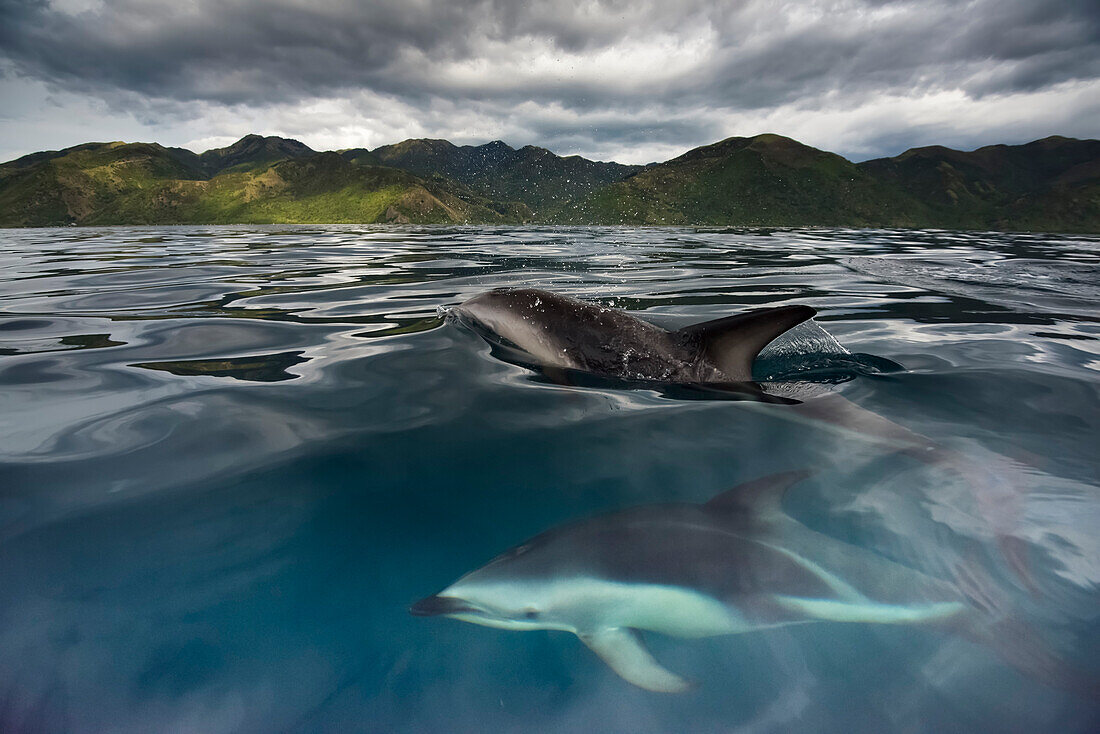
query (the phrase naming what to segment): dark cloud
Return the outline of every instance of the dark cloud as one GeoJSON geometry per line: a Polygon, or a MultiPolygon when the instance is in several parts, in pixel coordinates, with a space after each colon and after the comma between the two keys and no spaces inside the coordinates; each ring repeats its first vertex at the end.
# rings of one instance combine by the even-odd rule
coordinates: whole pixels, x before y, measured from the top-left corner
{"type": "Polygon", "coordinates": [[[518,63],[541,47],[580,56],[580,65],[600,63],[584,56],[666,34],[690,44],[703,41],[694,35],[708,30],[716,36],[709,56],[682,78],[659,80],[662,96],[709,95],[713,104],[759,107],[846,87],[905,88],[916,86],[957,86],[987,93],[1025,88],[1100,75],[1100,4],[1068,1],[990,0],[976,2],[810,3],[643,2],[525,3],[485,0],[382,0],[332,3],[286,0],[223,1],[123,0],[73,14],[41,0],[6,0],[0,7],[0,47],[20,72],[71,88],[117,88],[170,99],[260,103],[361,87],[399,95],[456,95],[473,98],[524,97],[533,92],[593,100],[596,92],[625,97],[646,92],[616,89],[617,74],[610,74],[604,89],[598,76],[567,68],[536,82],[475,76],[466,81],[449,78],[447,65],[484,60],[486,67],[505,59],[518,63]],[[980,73],[1004,66],[1002,73],[980,73]]]}
{"type": "Polygon", "coordinates": [[[369,92],[418,109],[440,100],[509,114],[514,126],[545,137],[537,142],[617,139],[625,143],[643,134],[692,145],[715,130],[714,121],[675,119],[682,110],[766,111],[784,105],[841,107],[877,96],[905,96],[959,90],[970,98],[1044,90],[1059,84],[1100,79],[1100,3],[1069,0],[838,0],[830,2],[776,2],[569,0],[523,3],[506,0],[389,0],[322,2],[315,0],[117,0],[0,0],[0,67],[64,90],[113,101],[117,106],[183,110],[191,104],[262,107],[369,92]],[[605,113],[630,121],[642,112],[643,121],[594,125],[590,120],[516,119],[518,105],[567,110],[583,117],[605,113]]]}

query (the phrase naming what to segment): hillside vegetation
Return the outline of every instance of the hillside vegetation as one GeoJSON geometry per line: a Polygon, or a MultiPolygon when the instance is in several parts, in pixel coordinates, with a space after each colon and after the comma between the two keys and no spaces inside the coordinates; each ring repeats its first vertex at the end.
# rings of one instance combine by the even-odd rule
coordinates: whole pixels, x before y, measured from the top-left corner
{"type": "Polygon", "coordinates": [[[514,149],[499,140],[480,146],[456,146],[445,140],[412,139],[393,145],[383,146],[373,151],[373,155],[383,164],[400,168],[422,176],[439,175],[462,183],[478,193],[494,199],[520,201],[538,211],[550,211],[577,200],[608,184],[619,181],[644,167],[591,161],[578,156],[560,157],[543,148],[532,146],[514,149]]]}
{"type": "Polygon", "coordinates": [[[663,163],[641,167],[591,161],[575,156],[562,157],[530,145],[516,150],[499,141],[480,146],[456,146],[444,140],[411,140],[370,150],[361,148],[321,154],[294,140],[249,135],[230,146],[201,153],[149,143],[89,143],[62,150],[37,153],[0,165],[0,226],[39,226],[79,224],[290,223],[521,223],[773,226],[871,226],[1100,232],[1100,141],[1053,137],[1018,146],[997,145],[966,152],[940,147],[915,148],[898,156],[856,163],[778,135],[732,138],[698,148],[663,163]]]}
{"type": "Polygon", "coordinates": [[[618,183],[603,188],[558,215],[566,220],[608,223],[657,224],[696,224],[865,226],[889,221],[904,226],[918,225],[912,201],[894,187],[884,187],[870,174],[838,155],[827,153],[778,135],[762,135],[751,138],[732,138],[694,150],[662,164],[648,168],[618,183]]]}
{"type": "Polygon", "coordinates": [[[494,202],[446,182],[425,180],[396,168],[352,163],[336,154],[297,149],[295,155],[271,159],[271,146],[253,146],[254,159],[223,150],[192,158],[155,144],[88,144],[49,154],[37,154],[0,166],[0,226],[39,226],[69,224],[301,223],[394,223],[517,222],[531,217],[524,205],[494,202]]]}
{"type": "Polygon", "coordinates": [[[939,146],[912,149],[897,157],[867,161],[859,165],[883,185],[903,190],[918,204],[920,219],[945,228],[971,229],[1073,231],[1100,232],[1100,141],[1073,139],[1055,136],[1018,146],[996,145],[966,153],[939,146]]]}

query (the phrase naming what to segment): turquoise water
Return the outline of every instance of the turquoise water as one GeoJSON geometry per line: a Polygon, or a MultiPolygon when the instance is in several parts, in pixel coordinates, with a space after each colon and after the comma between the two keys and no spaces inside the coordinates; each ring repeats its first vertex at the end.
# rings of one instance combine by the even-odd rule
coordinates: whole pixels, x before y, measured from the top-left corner
{"type": "Polygon", "coordinates": [[[1096,731],[1098,702],[1048,670],[1100,675],[1100,237],[902,231],[577,228],[392,228],[305,226],[0,230],[0,730],[5,732],[544,731],[674,732],[1096,731]],[[808,624],[696,641],[645,635],[657,659],[696,685],[681,695],[650,693],[622,681],[571,634],[512,632],[408,615],[409,605],[538,532],[601,511],[662,502],[700,502],[743,481],[793,468],[813,471],[784,498],[784,512],[862,553],[888,558],[953,586],[990,621],[985,640],[932,625],[808,624]],[[493,286],[536,286],[630,310],[665,326],[680,326],[767,304],[811,304],[819,316],[774,344],[757,363],[758,377],[800,397],[809,408],[685,396],[646,385],[564,385],[493,356],[481,338],[442,318],[442,310],[493,286]]]}

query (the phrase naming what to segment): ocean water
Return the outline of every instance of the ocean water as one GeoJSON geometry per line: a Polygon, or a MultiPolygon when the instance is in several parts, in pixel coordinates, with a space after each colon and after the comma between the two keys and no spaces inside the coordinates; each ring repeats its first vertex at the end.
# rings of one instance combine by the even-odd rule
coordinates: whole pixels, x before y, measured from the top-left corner
{"type": "Polygon", "coordinates": [[[1093,685],[1100,669],[1100,237],[874,230],[244,226],[0,230],[0,732],[669,732],[1096,731],[1100,721],[1093,685]],[[604,511],[654,503],[701,502],[746,480],[795,468],[812,472],[784,496],[782,510],[803,525],[851,546],[853,558],[886,558],[949,584],[988,622],[984,635],[959,635],[942,625],[821,622],[700,640],[644,635],[657,660],[695,683],[686,694],[656,694],[625,683],[570,633],[507,631],[409,615],[408,606],[544,529],[604,511]],[[679,326],[769,304],[811,304],[819,315],[770,346],[755,367],[767,389],[802,400],[802,407],[687,395],[644,384],[564,384],[495,357],[482,339],[443,317],[446,308],[491,287],[537,286],[628,310],[666,326],[679,326]]]}

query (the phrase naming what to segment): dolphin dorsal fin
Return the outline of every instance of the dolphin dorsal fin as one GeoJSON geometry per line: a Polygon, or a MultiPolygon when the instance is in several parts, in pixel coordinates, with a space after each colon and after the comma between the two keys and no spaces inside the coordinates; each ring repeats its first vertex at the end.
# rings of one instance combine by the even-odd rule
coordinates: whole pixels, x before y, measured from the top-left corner
{"type": "Polygon", "coordinates": [[[692,325],[682,329],[678,332],[690,340],[699,342],[702,353],[732,381],[750,381],[752,377],[752,365],[755,358],[764,347],[778,336],[793,327],[813,317],[816,313],[815,309],[802,305],[796,305],[753,310],[749,312],[692,325]]]}
{"type": "Polygon", "coordinates": [[[691,683],[662,667],[652,656],[642,641],[639,632],[631,628],[616,627],[604,629],[590,634],[578,634],[581,640],[620,676],[632,684],[654,692],[679,693],[690,688],[691,683]]]}
{"type": "Polygon", "coordinates": [[[726,514],[750,514],[760,516],[780,514],[782,498],[789,488],[812,474],[811,470],[795,470],[766,476],[741,484],[714,497],[703,505],[705,511],[726,514]]]}

